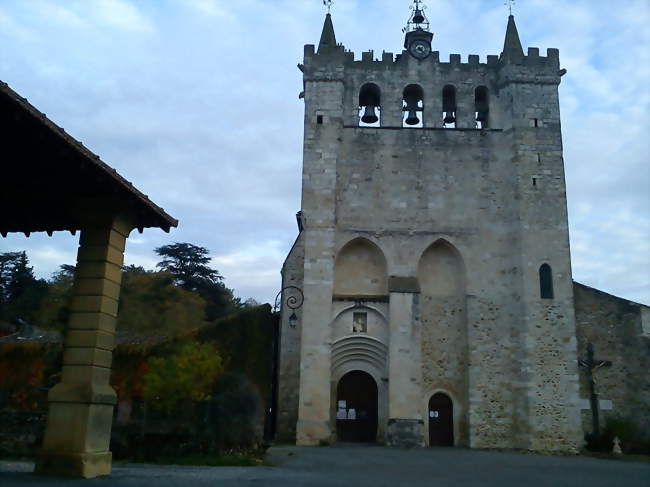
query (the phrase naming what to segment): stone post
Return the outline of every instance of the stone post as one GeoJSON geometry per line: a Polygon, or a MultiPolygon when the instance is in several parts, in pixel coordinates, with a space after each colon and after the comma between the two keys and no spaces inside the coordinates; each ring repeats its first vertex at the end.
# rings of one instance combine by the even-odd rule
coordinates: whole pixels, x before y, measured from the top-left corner
{"type": "Polygon", "coordinates": [[[389,367],[389,418],[386,434],[386,444],[390,446],[411,447],[424,445],[424,431],[421,407],[421,336],[418,316],[419,292],[409,291],[401,289],[397,292],[391,290],[389,318],[390,326],[389,367]]]}
{"type": "Polygon", "coordinates": [[[36,464],[36,473],[89,478],[110,474],[112,458],[109,448],[113,411],[116,400],[116,392],[109,386],[115,328],[120,289],[125,241],[132,228],[121,219],[112,219],[107,223],[82,230],[79,246],[71,312],[64,344],[62,380],[48,394],[49,412],[42,450],[36,464]]]}

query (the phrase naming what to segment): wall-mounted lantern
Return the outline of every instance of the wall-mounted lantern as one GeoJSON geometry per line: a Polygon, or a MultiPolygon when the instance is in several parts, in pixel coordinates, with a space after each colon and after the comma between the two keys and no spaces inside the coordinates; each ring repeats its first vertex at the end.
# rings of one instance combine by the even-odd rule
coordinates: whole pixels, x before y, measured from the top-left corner
{"type": "Polygon", "coordinates": [[[289,318],[289,326],[292,328],[296,328],[298,320],[295,310],[296,310],[302,307],[304,300],[304,295],[301,289],[295,286],[287,286],[278,293],[275,300],[274,311],[277,312],[285,305],[293,311],[289,318]]]}

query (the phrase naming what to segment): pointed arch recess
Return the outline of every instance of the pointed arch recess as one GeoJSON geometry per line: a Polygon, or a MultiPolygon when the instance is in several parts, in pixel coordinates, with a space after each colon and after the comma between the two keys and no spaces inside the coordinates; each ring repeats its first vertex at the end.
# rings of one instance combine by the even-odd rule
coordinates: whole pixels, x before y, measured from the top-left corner
{"type": "Polygon", "coordinates": [[[338,254],[335,262],[334,277],[334,294],[338,296],[353,296],[357,297],[372,296],[384,296],[388,293],[387,278],[387,263],[384,255],[377,245],[364,238],[357,238],[345,245],[338,254]]]}
{"type": "Polygon", "coordinates": [[[418,276],[422,293],[427,295],[436,296],[457,296],[465,293],[465,286],[466,282],[464,262],[460,253],[454,246],[444,239],[440,239],[427,248],[421,258],[418,267],[418,276]]]}

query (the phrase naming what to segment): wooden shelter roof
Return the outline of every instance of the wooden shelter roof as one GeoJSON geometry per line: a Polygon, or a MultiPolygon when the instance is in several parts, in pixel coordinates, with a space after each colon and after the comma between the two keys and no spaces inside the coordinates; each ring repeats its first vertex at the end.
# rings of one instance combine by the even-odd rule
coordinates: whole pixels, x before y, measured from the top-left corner
{"type": "Polygon", "coordinates": [[[20,232],[28,235],[32,232],[76,231],[82,229],[99,211],[127,214],[134,224],[134,228],[160,228],[167,232],[179,223],[82,144],[49,119],[5,83],[0,80],[0,197],[0,233],[4,236],[10,232],[20,232]]]}

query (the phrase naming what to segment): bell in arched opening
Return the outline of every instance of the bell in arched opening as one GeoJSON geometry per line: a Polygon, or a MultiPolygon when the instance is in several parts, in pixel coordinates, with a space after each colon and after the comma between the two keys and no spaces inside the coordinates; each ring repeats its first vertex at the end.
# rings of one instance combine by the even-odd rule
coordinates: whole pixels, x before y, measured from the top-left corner
{"type": "Polygon", "coordinates": [[[363,112],[360,119],[360,122],[367,125],[372,125],[378,123],[380,120],[378,113],[381,109],[381,95],[379,87],[373,83],[366,83],[361,88],[359,96],[359,106],[361,111],[363,112]]]}
{"type": "Polygon", "coordinates": [[[407,86],[404,91],[403,98],[404,107],[403,109],[407,114],[404,123],[409,126],[416,126],[422,124],[423,116],[423,89],[418,85],[411,84],[407,86]]]}
{"type": "Polygon", "coordinates": [[[477,128],[481,129],[488,127],[489,114],[489,93],[487,87],[483,86],[478,86],[475,91],[475,111],[477,128]]]}
{"type": "Polygon", "coordinates": [[[443,117],[443,126],[455,125],[456,121],[456,113],[457,109],[456,98],[456,91],[454,86],[450,85],[446,85],[443,89],[442,95],[443,117]]]}

